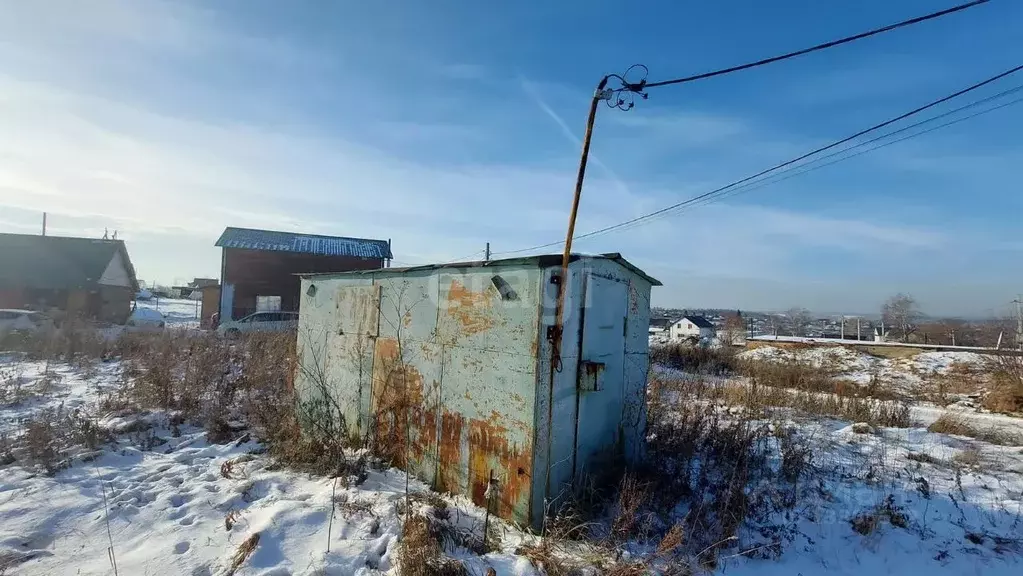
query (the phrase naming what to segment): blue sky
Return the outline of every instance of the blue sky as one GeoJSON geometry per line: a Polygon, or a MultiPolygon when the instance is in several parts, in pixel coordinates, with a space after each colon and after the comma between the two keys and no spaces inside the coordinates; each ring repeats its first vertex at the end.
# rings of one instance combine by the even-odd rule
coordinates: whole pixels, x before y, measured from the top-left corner
{"type": "MultiPolygon", "coordinates": [[[[118,229],[142,278],[167,282],[218,273],[220,252],[211,245],[227,225],[392,239],[398,262],[421,263],[467,256],[489,241],[498,253],[562,238],[589,96],[599,77],[644,62],[654,81],[718,68],[801,47],[950,6],[952,1],[810,0],[621,3],[567,2],[336,2],[96,0],[92,2],[8,2],[0,32],[0,231],[35,232],[45,209],[53,234],[102,235],[104,228],[118,229]]],[[[1015,293],[1023,290],[1020,165],[1023,160],[1023,106],[1014,106],[784,182],[576,245],[583,252],[619,251],[666,284],[654,294],[654,304],[772,309],[803,305],[819,311],[872,312],[895,291],[911,292],[932,314],[1002,314],[1015,293]]],[[[630,113],[600,109],[578,229],[584,232],[661,208],[759,170],[1021,63],[1023,3],[999,0],[967,12],[799,59],[689,85],[656,89],[630,113]]],[[[1023,83],[1023,72],[977,94],[982,97],[1023,83]]]]}

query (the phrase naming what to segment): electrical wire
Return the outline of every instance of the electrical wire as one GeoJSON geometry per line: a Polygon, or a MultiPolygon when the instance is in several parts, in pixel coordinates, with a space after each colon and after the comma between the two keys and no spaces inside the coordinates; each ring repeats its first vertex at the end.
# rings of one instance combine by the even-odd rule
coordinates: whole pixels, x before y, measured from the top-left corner
{"type": "Polygon", "coordinates": [[[975,0],[951,8],[892,24],[865,32],[792,52],[748,63],[727,68],[676,79],[648,83],[642,82],[638,84],[626,84],[631,87],[639,89],[686,83],[757,67],[792,58],[841,45],[915,24],[923,22],[968,9],[988,2],[991,0],[975,0]]]}
{"type": "MultiPolygon", "coordinates": [[[[677,214],[688,208],[704,206],[723,199],[732,197],[814,171],[913,138],[1010,106],[1023,102],[1023,97],[959,118],[908,135],[852,154],[843,155],[858,148],[887,139],[893,136],[930,123],[937,120],[1011,94],[1023,91],[1023,85],[1011,89],[893,131],[798,166],[792,167],[758,181],[749,183],[722,193],[713,197],[696,197],[700,199],[683,203],[673,212],[677,214]],[[830,162],[819,163],[836,156],[843,156],[830,162]]],[[[656,217],[622,226],[615,230],[627,230],[665,215],[663,212],[656,217]]]]}
{"type": "MultiPolygon", "coordinates": [[[[646,221],[659,215],[674,211],[682,207],[693,204],[703,199],[715,196],[781,169],[790,166],[815,155],[842,145],[867,134],[886,127],[980,88],[1023,69],[1023,65],[1020,65],[941,98],[841,139],[774,166],[697,196],[652,212],[603,228],[573,237],[574,241],[606,233],[639,222],[646,221]]],[[[556,241],[521,249],[501,252],[499,254],[511,254],[527,252],[558,245],[563,241],[556,241]]]]}
{"type": "MultiPolygon", "coordinates": [[[[1023,98],[1018,98],[999,105],[959,118],[908,135],[825,163],[816,165],[809,163],[792,170],[796,172],[780,178],[772,177],[728,192],[709,201],[690,205],[686,207],[704,206],[720,199],[730,198],[743,193],[760,188],[817,170],[883,148],[948,127],[997,110],[1023,102],[1023,98]],[[798,170],[805,167],[805,170],[798,170]]],[[[824,157],[829,158],[856,148],[852,147],[841,152],[824,157]]],[[[883,137],[871,140],[873,142],[890,137],[894,132],[883,137]]],[[[781,174],[790,172],[786,171],[781,174]]]]}
{"type": "MultiPolygon", "coordinates": [[[[857,148],[862,145],[854,146],[805,164],[784,171],[777,175],[733,189],[713,198],[703,198],[699,201],[680,207],[676,214],[689,209],[707,205],[717,201],[729,198],[806,174],[825,167],[857,157],[870,152],[896,144],[997,110],[1023,102],[1023,98],[1018,98],[1008,102],[959,118],[908,135],[822,164],[816,164],[818,161],[840,155],[857,148]]],[[[630,230],[645,224],[667,216],[669,213],[661,213],[646,220],[633,222],[614,229],[614,231],[630,230]]],[[[901,129],[863,143],[863,145],[885,139],[897,133],[931,122],[941,116],[937,116],[915,124],[905,129],[901,129]]],[[[575,238],[582,239],[598,235],[594,232],[575,238]]],[[[558,245],[562,242],[557,241],[533,249],[558,245]]],[[[1014,92],[1021,90],[1023,86],[1012,90],[1014,92]]]]}

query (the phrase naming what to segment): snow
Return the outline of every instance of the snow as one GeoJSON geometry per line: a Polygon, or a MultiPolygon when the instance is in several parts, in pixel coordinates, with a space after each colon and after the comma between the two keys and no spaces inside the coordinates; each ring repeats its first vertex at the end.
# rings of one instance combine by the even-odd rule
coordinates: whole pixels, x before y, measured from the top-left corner
{"type": "MultiPolygon", "coordinates": [[[[223,575],[240,543],[253,534],[259,534],[258,546],[237,574],[371,574],[394,569],[393,553],[401,529],[395,505],[404,497],[405,475],[397,470],[369,470],[367,479],[356,487],[334,486],[334,480],[275,468],[255,441],[211,445],[201,428],[173,424],[168,413],[98,415],[99,427],[122,433],[101,451],[76,453],[73,464],[52,477],[14,465],[0,466],[0,561],[16,558],[18,575],[113,574],[107,550],[111,540],[119,574],[223,575]],[[345,514],[338,510],[331,525],[332,498],[365,504],[367,512],[345,514]],[[229,475],[223,473],[224,462],[231,462],[229,475]],[[229,530],[225,523],[229,514],[233,525],[229,530]],[[146,431],[140,421],[153,427],[146,431]]],[[[105,363],[89,378],[67,365],[48,366],[6,356],[0,374],[18,378],[25,395],[17,404],[0,405],[0,432],[16,439],[20,424],[44,409],[84,410],[97,415],[97,401],[118,387],[119,363],[105,363]]],[[[501,574],[535,575],[528,561],[510,553],[526,536],[511,534],[501,541],[509,551],[465,558],[480,574],[488,565],[499,569],[501,574]]],[[[453,499],[463,522],[482,524],[483,511],[462,498],[453,499]]],[[[428,491],[420,482],[411,480],[412,490],[428,491]]]]}
{"type": "Polygon", "coordinates": [[[781,342],[810,344],[826,346],[828,345],[896,347],[926,349],[940,348],[945,349],[952,349],[959,351],[991,352],[998,349],[993,348],[926,344],[880,341],[828,338],[816,338],[799,336],[769,335],[759,335],[751,337],[752,340],[767,342],[781,342]]]}
{"type": "Polygon", "coordinates": [[[806,363],[815,367],[831,369],[836,372],[836,377],[866,386],[875,378],[893,391],[909,395],[913,389],[935,375],[946,375],[957,369],[969,372],[983,366],[989,357],[972,352],[956,351],[922,351],[905,358],[881,358],[845,346],[822,346],[789,350],[771,346],[760,346],[740,353],[740,358],[748,360],[781,362],[792,361],[806,363]]]}
{"type": "MultiPolygon", "coordinates": [[[[404,498],[405,474],[395,469],[369,469],[364,482],[346,485],[333,480],[276,467],[248,435],[228,444],[210,444],[201,428],[174,423],[173,414],[101,411],[100,402],[120,386],[124,378],[117,360],[87,368],[28,361],[11,355],[0,357],[0,383],[17,383],[17,396],[0,396],[0,434],[17,439],[24,421],[46,409],[90,413],[99,427],[117,433],[101,450],[73,452],[71,465],[50,477],[15,464],[0,465],[0,559],[18,559],[14,573],[21,575],[112,575],[110,544],[120,575],[225,575],[239,544],[258,533],[258,544],[237,575],[396,574],[395,554],[402,528],[396,505],[404,498]],[[341,500],[360,503],[364,511],[349,512],[331,503],[341,500]]],[[[779,559],[759,559],[737,554],[723,556],[718,573],[739,575],[846,574],[855,576],[910,573],[1015,575],[1020,573],[1020,525],[1023,514],[1023,452],[1020,447],[998,446],[964,437],[930,433],[922,426],[941,415],[941,408],[913,407],[921,425],[909,429],[879,428],[860,434],[851,422],[781,416],[769,425],[789,429],[812,443],[815,474],[807,486],[813,494],[797,507],[771,519],[789,539],[779,559]],[[890,497],[893,508],[906,516],[904,528],[885,521],[866,536],[853,531],[849,521],[860,514],[875,513],[890,497]],[[966,454],[977,460],[977,465],[953,465],[966,454]]],[[[501,551],[479,556],[462,549],[453,554],[466,562],[470,574],[482,574],[492,566],[498,575],[534,576],[540,574],[515,549],[534,538],[502,522],[501,551]]],[[[462,497],[444,497],[458,512],[459,525],[481,525],[483,512],[462,497]]],[[[868,361],[840,350],[810,354],[812,361],[844,362],[858,370],[868,361]]],[[[1023,421],[1004,416],[965,414],[976,421],[1023,432],[1023,421]]],[[[919,364],[939,371],[963,360],[960,355],[920,358],[919,364]]],[[[783,357],[788,351],[754,349],[757,357],[783,357]]],[[[427,492],[429,488],[412,479],[412,490],[427,492]]]]}
{"type": "Polygon", "coordinates": [[[876,434],[856,434],[850,425],[830,429],[828,423],[801,424],[801,431],[816,438],[819,463],[827,480],[822,483],[822,500],[807,503],[796,528],[800,534],[789,553],[774,562],[742,562],[726,567],[727,573],[783,575],[828,573],[853,575],[930,573],[951,574],[1019,574],[1020,526],[1023,501],[1023,460],[1018,447],[1008,448],[927,432],[924,428],[896,429],[881,428],[876,434]],[[859,514],[874,514],[890,496],[895,507],[905,518],[905,528],[884,521],[871,533],[864,536],[851,530],[850,520],[859,514]],[[962,468],[950,464],[960,453],[979,449],[982,466],[962,468]]]}
{"type": "Polygon", "coordinates": [[[180,299],[155,298],[147,301],[137,301],[137,309],[147,309],[157,311],[164,316],[167,326],[173,328],[198,328],[199,324],[197,302],[193,300],[180,299]]]}

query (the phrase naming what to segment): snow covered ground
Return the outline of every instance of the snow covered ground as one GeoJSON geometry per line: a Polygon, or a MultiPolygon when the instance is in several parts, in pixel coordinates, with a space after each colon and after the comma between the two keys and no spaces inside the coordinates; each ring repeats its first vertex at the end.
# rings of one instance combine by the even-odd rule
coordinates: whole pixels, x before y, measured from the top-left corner
{"type": "MultiPolygon", "coordinates": [[[[97,407],[102,397],[118,388],[119,367],[116,361],[102,365],[96,373],[86,376],[68,366],[19,361],[8,355],[0,365],[0,378],[18,379],[20,402],[0,406],[0,433],[12,441],[25,432],[19,427],[44,410],[88,413],[102,429],[114,432],[114,440],[95,451],[81,450],[69,454],[69,466],[52,476],[13,463],[0,466],[0,574],[49,575],[112,575],[114,560],[120,575],[225,575],[240,544],[254,534],[259,534],[258,545],[236,574],[373,574],[393,570],[392,557],[400,531],[396,506],[404,497],[405,475],[397,470],[368,470],[367,478],[356,487],[274,467],[256,442],[244,436],[237,443],[209,444],[202,429],[175,422],[171,413],[105,414],[97,407]],[[339,503],[332,519],[332,501],[339,503]],[[107,553],[113,541],[113,560],[107,553]]],[[[479,571],[493,565],[503,574],[535,574],[528,561],[501,551],[481,556],[465,555],[468,564],[479,571]]],[[[461,498],[447,499],[460,510],[461,521],[482,524],[484,511],[461,498]]],[[[512,550],[523,538],[510,533],[501,541],[512,550]]],[[[428,489],[413,479],[411,489],[425,493],[428,489]]]]}
{"type": "Polygon", "coordinates": [[[168,327],[187,328],[199,328],[199,310],[197,301],[182,299],[159,299],[155,298],[147,301],[138,301],[137,307],[155,310],[162,314],[168,327]]]}
{"type": "MultiPolygon", "coordinates": [[[[0,434],[15,444],[25,433],[25,424],[45,411],[82,414],[113,439],[94,449],[81,448],[68,453],[69,465],[51,476],[17,462],[7,463],[0,444],[0,573],[25,575],[114,574],[113,561],[121,575],[229,575],[238,548],[258,534],[254,549],[235,572],[240,576],[399,574],[395,554],[402,532],[398,504],[403,498],[406,476],[396,469],[369,469],[363,482],[340,482],[276,467],[250,435],[226,444],[209,443],[202,429],[177,422],[173,414],[116,412],[102,407],[102,400],[123,384],[119,362],[113,361],[86,368],[26,361],[11,355],[0,357],[0,434]]],[[[779,557],[765,558],[756,549],[723,555],[716,571],[730,575],[893,574],[909,573],[1015,575],[1023,569],[1023,446],[998,446],[970,438],[930,433],[923,427],[878,429],[859,434],[849,422],[791,417],[780,419],[769,426],[789,429],[812,445],[814,473],[802,487],[806,494],[796,507],[760,522],[761,538],[780,538],[784,543],[779,557]]],[[[461,548],[448,553],[466,562],[468,574],[530,575],[541,574],[517,549],[536,538],[502,523],[499,550],[480,556],[461,548]]],[[[481,525],[484,512],[461,497],[445,497],[460,524],[481,525]]],[[[637,554],[657,544],[637,541],[625,553],[637,554]]],[[[413,490],[428,492],[427,488],[412,480],[413,490]]]]}
{"type": "Polygon", "coordinates": [[[936,376],[945,376],[956,370],[964,374],[977,373],[990,358],[974,352],[952,351],[922,351],[906,358],[883,358],[867,354],[848,347],[838,346],[823,346],[790,350],[769,346],[762,346],[739,353],[742,359],[784,362],[794,361],[832,370],[837,377],[867,386],[874,379],[890,390],[910,396],[917,387],[936,376]]]}

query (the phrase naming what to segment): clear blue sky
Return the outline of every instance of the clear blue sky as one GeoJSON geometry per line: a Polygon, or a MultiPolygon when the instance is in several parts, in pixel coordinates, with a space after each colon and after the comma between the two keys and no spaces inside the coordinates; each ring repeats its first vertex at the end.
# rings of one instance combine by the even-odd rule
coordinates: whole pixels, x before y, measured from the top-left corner
{"type": "MultiPolygon", "coordinates": [[[[120,230],[142,278],[170,282],[218,273],[219,251],[211,246],[226,225],[393,239],[398,262],[420,263],[466,256],[490,241],[497,252],[555,240],[563,235],[588,100],[599,77],[641,61],[655,80],[722,67],[797,48],[950,6],[956,1],[808,0],[689,2],[298,2],[8,1],[0,28],[0,231],[35,232],[43,210],[50,212],[51,233],[100,236],[105,228],[120,230]]],[[[1023,290],[1023,108],[1022,104],[734,198],[577,244],[580,251],[619,251],[666,283],[654,295],[654,304],[772,309],[801,305],[823,311],[871,312],[897,290],[914,294],[928,313],[1002,314],[1015,293],[1023,290]]],[[[694,84],[657,89],[630,113],[601,109],[578,230],[585,232],[671,204],[763,168],[1023,62],[1023,2],[997,0],[967,12],[799,59],[694,84]]],[[[1022,74],[982,91],[984,96],[1023,83],[1022,74]]]]}

